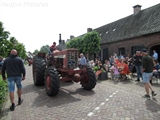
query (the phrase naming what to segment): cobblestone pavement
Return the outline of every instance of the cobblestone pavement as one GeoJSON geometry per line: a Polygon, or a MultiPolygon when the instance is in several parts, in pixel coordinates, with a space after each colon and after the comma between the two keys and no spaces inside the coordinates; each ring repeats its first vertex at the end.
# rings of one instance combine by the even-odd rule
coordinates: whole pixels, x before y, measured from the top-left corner
{"type": "MultiPolygon", "coordinates": [[[[27,71],[27,79],[23,83],[23,94],[22,96],[24,100],[21,106],[16,106],[15,111],[11,112],[9,109],[10,103],[9,99],[4,109],[3,116],[0,120],[160,120],[160,82],[159,84],[155,82],[153,85],[154,90],[158,92],[157,96],[155,98],[147,99],[142,97],[145,93],[143,85],[141,82],[137,82],[133,80],[123,81],[119,82],[115,82],[111,80],[98,81],[96,87],[91,91],[87,91],[81,88],[81,86],[79,83],[75,83],[67,82],[61,83],[60,93],[55,97],[48,97],[45,92],[44,86],[38,87],[33,85],[32,75],[31,71],[32,67],[26,67],[27,71]]],[[[15,100],[17,103],[17,96],[15,100]]]]}

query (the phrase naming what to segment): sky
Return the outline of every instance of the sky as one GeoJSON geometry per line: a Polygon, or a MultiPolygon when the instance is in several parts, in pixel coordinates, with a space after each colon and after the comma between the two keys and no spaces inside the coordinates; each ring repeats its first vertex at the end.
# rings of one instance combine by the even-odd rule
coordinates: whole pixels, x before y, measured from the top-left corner
{"type": "Polygon", "coordinates": [[[99,27],[110,23],[133,14],[133,6],[138,4],[142,6],[141,10],[145,9],[160,3],[159,0],[0,0],[0,21],[3,22],[3,25],[6,31],[9,31],[11,37],[15,37],[19,42],[24,44],[27,52],[28,51],[34,52],[37,48],[39,51],[41,47],[45,45],[52,45],[53,41],[58,43],[59,38],[59,34],[61,34],[61,38],[66,41],[72,35],[76,37],[83,34],[87,32],[87,28],[91,28],[94,29],[99,27]]]}

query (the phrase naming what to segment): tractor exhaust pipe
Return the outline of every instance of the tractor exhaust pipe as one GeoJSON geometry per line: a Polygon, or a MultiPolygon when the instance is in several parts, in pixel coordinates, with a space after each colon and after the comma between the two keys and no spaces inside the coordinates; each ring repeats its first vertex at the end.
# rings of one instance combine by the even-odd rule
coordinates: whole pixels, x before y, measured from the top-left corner
{"type": "Polygon", "coordinates": [[[61,34],[59,34],[59,40],[61,40],[61,34]]]}

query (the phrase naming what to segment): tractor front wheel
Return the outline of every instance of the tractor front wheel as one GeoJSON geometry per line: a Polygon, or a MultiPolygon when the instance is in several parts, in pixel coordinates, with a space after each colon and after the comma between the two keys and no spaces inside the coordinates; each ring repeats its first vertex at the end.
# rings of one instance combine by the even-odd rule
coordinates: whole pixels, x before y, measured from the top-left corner
{"type": "Polygon", "coordinates": [[[33,81],[35,86],[45,85],[44,84],[44,76],[45,78],[44,74],[45,76],[46,63],[44,59],[40,57],[36,56],[33,60],[32,73],[33,71],[33,81]]]}
{"type": "Polygon", "coordinates": [[[45,73],[45,80],[46,92],[48,96],[54,96],[58,94],[60,86],[58,85],[60,84],[59,79],[58,73],[56,69],[52,66],[51,66],[49,67],[48,67],[45,73]]]}
{"type": "Polygon", "coordinates": [[[87,66],[86,70],[87,68],[87,72],[85,76],[86,76],[85,79],[81,80],[81,84],[84,89],[88,90],[92,90],[96,85],[96,77],[94,72],[90,66],[87,66]]]}

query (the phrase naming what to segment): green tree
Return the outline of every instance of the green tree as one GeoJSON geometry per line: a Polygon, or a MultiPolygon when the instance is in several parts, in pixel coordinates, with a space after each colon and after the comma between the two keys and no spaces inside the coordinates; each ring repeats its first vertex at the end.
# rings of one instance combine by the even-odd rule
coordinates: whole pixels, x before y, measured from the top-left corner
{"type": "Polygon", "coordinates": [[[40,52],[42,52],[48,54],[50,49],[49,45],[46,45],[41,47],[40,52]]]}
{"type": "Polygon", "coordinates": [[[9,38],[9,34],[11,34],[9,32],[4,30],[3,24],[4,23],[0,22],[0,40],[4,40],[8,38],[9,38]]]}
{"type": "Polygon", "coordinates": [[[3,25],[1,21],[0,24],[0,56],[7,57],[12,49],[16,49],[18,53],[19,56],[24,59],[26,58],[26,53],[25,46],[21,43],[19,43],[17,39],[15,37],[11,37],[9,38],[9,33],[10,34],[8,31],[4,31],[3,25]],[[8,41],[8,38],[10,39],[8,41]]]}
{"type": "Polygon", "coordinates": [[[26,58],[26,53],[25,46],[21,43],[19,43],[17,39],[14,37],[10,37],[10,39],[6,41],[8,41],[8,43],[4,45],[6,46],[5,49],[6,47],[5,51],[6,51],[5,55],[9,55],[9,54],[12,49],[16,49],[18,53],[18,57],[19,56],[24,59],[26,58]]]}
{"type": "Polygon", "coordinates": [[[67,48],[79,48],[79,42],[81,39],[81,37],[76,37],[78,38],[74,38],[69,42],[67,44],[67,48]]]}
{"type": "Polygon", "coordinates": [[[33,54],[35,55],[39,53],[39,50],[35,49],[37,50],[34,50],[33,54]]]}
{"type": "Polygon", "coordinates": [[[18,42],[15,37],[10,37],[9,41],[11,42],[13,46],[17,46],[15,45],[18,44],[18,42]]]}
{"type": "Polygon", "coordinates": [[[16,46],[14,46],[17,51],[19,56],[24,59],[26,58],[26,53],[25,46],[21,43],[17,43],[16,46]]]}
{"type": "Polygon", "coordinates": [[[1,56],[5,57],[6,53],[5,49],[6,51],[6,44],[8,44],[7,38],[8,39],[10,33],[9,32],[4,30],[3,24],[4,23],[0,22],[0,56],[1,56]]]}
{"type": "Polygon", "coordinates": [[[9,54],[9,50],[10,50],[8,46],[10,46],[10,42],[7,40],[3,40],[3,41],[0,48],[0,55],[4,57],[7,57],[9,54]]]}
{"type": "Polygon", "coordinates": [[[95,53],[97,53],[101,50],[100,45],[101,38],[99,36],[97,32],[93,31],[94,32],[90,32],[84,35],[83,40],[84,44],[83,42],[83,46],[84,50],[83,48],[83,53],[87,54],[92,55],[95,53]]]}
{"type": "Polygon", "coordinates": [[[8,40],[3,40],[3,46],[1,50],[3,51],[1,53],[3,54],[1,56],[6,57],[11,53],[9,52],[13,49],[16,49],[18,53],[19,56],[24,59],[26,58],[26,53],[25,46],[21,43],[20,43],[14,38],[12,37],[8,40]],[[14,39],[14,43],[13,41],[14,39]]]}
{"type": "Polygon", "coordinates": [[[101,50],[100,45],[101,38],[99,36],[97,32],[93,31],[88,33],[87,33],[83,36],[75,38],[74,38],[67,43],[67,48],[76,48],[80,51],[78,52],[83,52],[85,54],[94,55],[92,54],[97,53],[101,50]]]}

